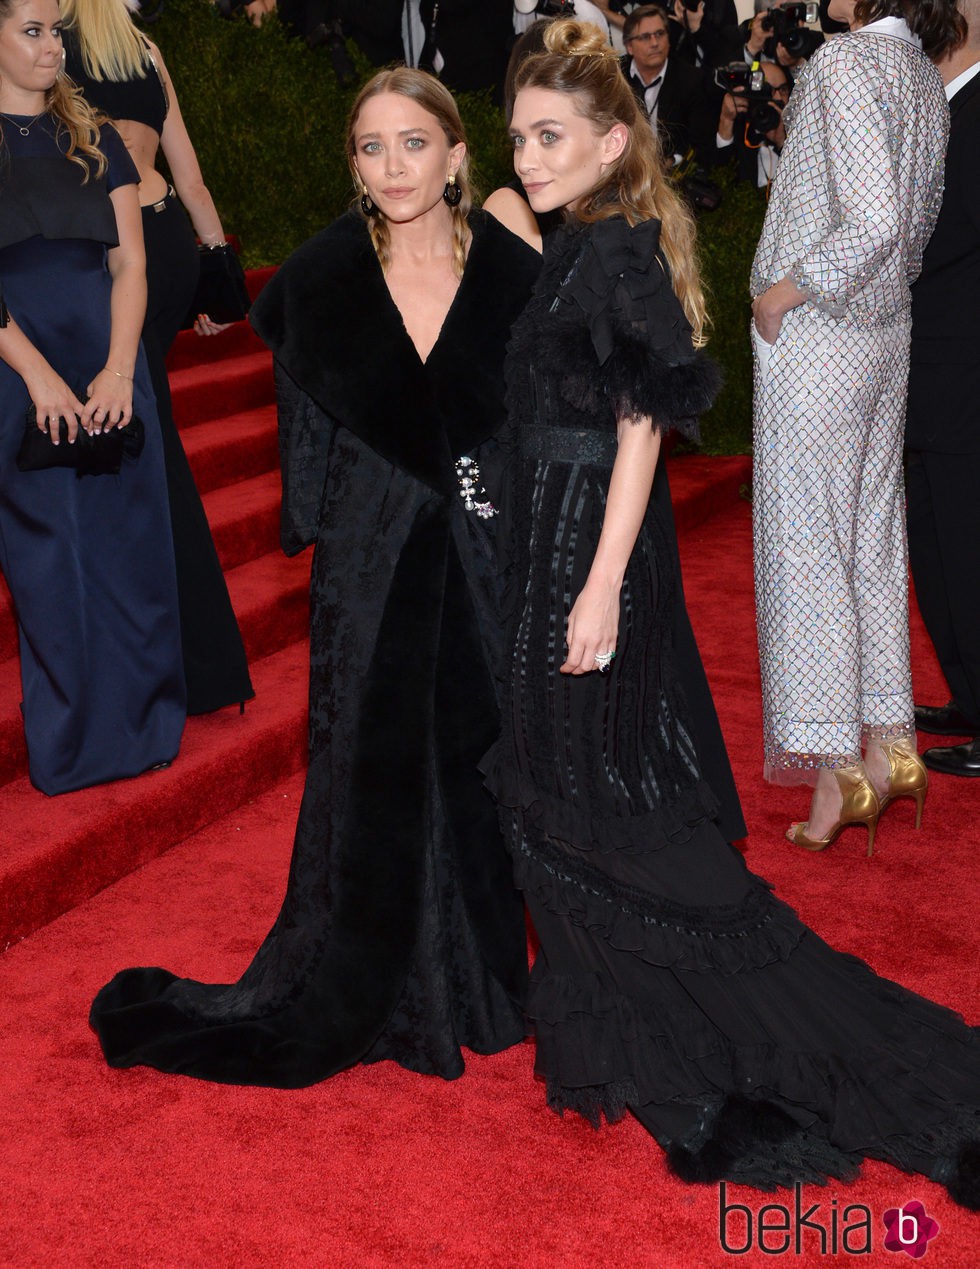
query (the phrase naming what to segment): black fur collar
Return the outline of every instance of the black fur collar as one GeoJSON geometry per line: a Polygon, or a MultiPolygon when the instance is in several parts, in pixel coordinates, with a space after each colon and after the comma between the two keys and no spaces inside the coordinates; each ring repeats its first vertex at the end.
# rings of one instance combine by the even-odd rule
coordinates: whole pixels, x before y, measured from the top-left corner
{"type": "Polygon", "coordinates": [[[353,210],[303,245],[284,264],[253,305],[250,321],[292,379],[329,415],[394,464],[443,493],[455,492],[454,459],[497,432],[504,418],[502,366],[511,325],[527,301],[541,262],[537,254],[482,211],[470,217],[473,238],[463,279],[436,344],[424,365],[420,360],[388,290],[362,216],[353,210]]]}

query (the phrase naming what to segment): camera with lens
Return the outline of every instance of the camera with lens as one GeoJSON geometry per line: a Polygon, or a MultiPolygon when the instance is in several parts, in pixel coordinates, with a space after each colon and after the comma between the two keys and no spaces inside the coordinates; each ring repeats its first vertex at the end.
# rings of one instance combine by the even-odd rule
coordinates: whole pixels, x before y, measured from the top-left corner
{"type": "Polygon", "coordinates": [[[746,140],[750,145],[757,145],[765,140],[765,135],[779,125],[782,115],[781,110],[773,102],[773,90],[761,69],[740,60],[717,68],[714,75],[714,82],[724,92],[735,93],[748,102],[746,140]]]}
{"type": "Polygon", "coordinates": [[[811,31],[799,25],[800,22],[812,23],[817,21],[819,14],[819,5],[811,0],[806,2],[791,3],[771,9],[764,16],[761,24],[763,29],[772,33],[766,39],[763,50],[766,57],[775,60],[777,56],[777,47],[782,46],[791,58],[810,57],[823,43],[823,33],[811,31]]]}

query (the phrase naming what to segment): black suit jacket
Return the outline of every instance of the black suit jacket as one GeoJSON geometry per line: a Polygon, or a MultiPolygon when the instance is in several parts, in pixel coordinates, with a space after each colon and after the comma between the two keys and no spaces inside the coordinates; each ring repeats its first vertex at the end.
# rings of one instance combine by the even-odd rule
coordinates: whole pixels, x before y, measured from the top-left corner
{"type": "Polygon", "coordinates": [[[912,350],[906,440],[911,448],[949,453],[980,453],[980,157],[980,72],[951,101],[951,131],[946,163],[945,191],[939,219],[924,256],[922,273],[912,289],[912,350]]]}
{"type": "MultiPolygon", "coordinates": [[[[700,163],[712,161],[715,134],[706,96],[702,73],[679,59],[669,56],[658,100],[658,127],[665,155],[678,154],[685,155],[692,146],[700,163]]],[[[631,56],[627,54],[620,61],[622,72],[626,76],[642,110],[646,113],[643,84],[629,76],[631,56]]]]}
{"type": "Polygon", "coordinates": [[[435,14],[435,44],[445,61],[439,77],[452,91],[494,90],[499,101],[513,35],[513,6],[510,0],[439,0],[436,14],[436,0],[421,0],[420,15],[428,37],[435,14]]]}
{"type": "Polygon", "coordinates": [[[727,49],[738,39],[739,23],[735,0],[704,0],[704,12],[701,26],[697,33],[692,34],[683,23],[671,17],[669,28],[671,57],[676,56],[692,66],[697,66],[703,54],[703,67],[713,67],[726,60],[727,49]]]}

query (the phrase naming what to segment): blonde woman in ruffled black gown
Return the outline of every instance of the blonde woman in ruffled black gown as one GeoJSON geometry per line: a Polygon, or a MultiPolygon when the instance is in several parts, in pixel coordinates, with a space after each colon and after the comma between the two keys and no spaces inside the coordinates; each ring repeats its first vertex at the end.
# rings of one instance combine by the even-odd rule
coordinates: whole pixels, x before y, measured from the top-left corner
{"type": "Polygon", "coordinates": [[[564,207],[569,224],[546,240],[543,271],[530,304],[514,329],[508,364],[512,500],[500,540],[511,622],[511,679],[502,739],[484,761],[540,942],[528,1003],[537,1041],[537,1068],[555,1110],[576,1109],[596,1124],[632,1111],[668,1152],[672,1169],[692,1182],[726,1179],[762,1187],[855,1176],[862,1157],[878,1158],[945,1183],[957,1202],[980,1207],[980,1042],[961,1017],[876,976],[865,963],[829,948],[749,870],[715,827],[715,798],[702,777],[672,643],[678,580],[668,526],[649,499],[663,429],[676,425],[689,433],[713,394],[713,374],[695,347],[705,318],[689,217],[664,182],[649,128],[597,30],[567,19],[549,28],[546,51],[522,66],[512,123],[516,167],[536,213],[564,207]]]}

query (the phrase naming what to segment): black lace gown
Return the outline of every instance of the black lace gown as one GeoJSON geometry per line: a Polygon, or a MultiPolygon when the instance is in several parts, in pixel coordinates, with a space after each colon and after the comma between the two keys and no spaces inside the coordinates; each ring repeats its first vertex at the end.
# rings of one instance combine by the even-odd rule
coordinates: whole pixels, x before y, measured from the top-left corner
{"type": "Polygon", "coordinates": [[[658,247],[657,221],[630,230],[619,220],[552,236],[535,296],[514,329],[508,369],[513,480],[503,561],[512,610],[512,677],[502,739],[484,761],[541,945],[532,976],[529,1009],[537,1039],[537,1063],[552,1108],[577,1110],[596,1124],[632,1111],[670,1153],[672,1167],[688,1180],[734,1180],[763,1187],[854,1175],[864,1155],[944,1181],[961,1203],[977,1204],[968,1177],[980,1106],[980,1042],[960,1017],[875,975],[863,962],[829,948],[771,893],[717,830],[717,800],[703,778],[675,650],[676,608],[681,603],[672,530],[653,499],[625,574],[617,655],[607,675],[560,676],[568,612],[588,574],[600,531],[616,444],[616,417],[648,415],[663,425],[686,423],[709,403],[713,387],[673,293],[658,247]]]}

